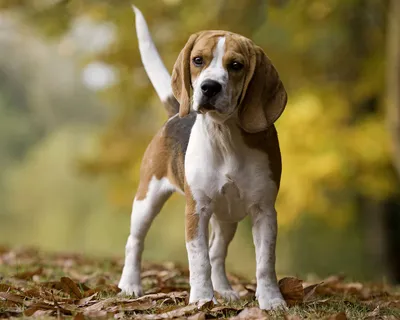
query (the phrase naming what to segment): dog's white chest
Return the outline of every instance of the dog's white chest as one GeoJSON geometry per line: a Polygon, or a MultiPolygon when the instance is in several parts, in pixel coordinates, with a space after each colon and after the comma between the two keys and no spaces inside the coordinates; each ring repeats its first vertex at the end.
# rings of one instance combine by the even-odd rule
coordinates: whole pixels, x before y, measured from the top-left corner
{"type": "Polygon", "coordinates": [[[198,119],[193,127],[185,159],[185,169],[186,179],[196,203],[198,212],[207,211],[216,215],[219,220],[236,222],[242,220],[253,206],[273,205],[277,191],[271,176],[267,154],[246,146],[241,138],[240,133],[230,131],[228,135],[224,131],[213,132],[204,126],[204,117],[202,121],[198,119]]]}

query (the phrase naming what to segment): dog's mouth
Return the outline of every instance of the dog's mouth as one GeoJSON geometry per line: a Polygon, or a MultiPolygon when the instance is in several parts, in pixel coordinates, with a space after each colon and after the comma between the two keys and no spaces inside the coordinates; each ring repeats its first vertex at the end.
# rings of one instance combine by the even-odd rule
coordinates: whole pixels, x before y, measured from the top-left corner
{"type": "Polygon", "coordinates": [[[217,111],[215,106],[213,104],[209,103],[207,103],[200,105],[198,108],[197,113],[200,114],[205,114],[211,111],[217,111]]]}

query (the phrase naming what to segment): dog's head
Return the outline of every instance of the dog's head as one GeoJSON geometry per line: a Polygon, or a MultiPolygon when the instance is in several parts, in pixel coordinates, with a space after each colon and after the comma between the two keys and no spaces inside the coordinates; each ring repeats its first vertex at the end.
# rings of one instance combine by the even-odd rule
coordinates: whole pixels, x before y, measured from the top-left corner
{"type": "Polygon", "coordinates": [[[172,87],[174,95],[180,104],[179,116],[183,117],[189,114],[192,99],[192,109],[199,113],[209,113],[215,120],[223,122],[234,115],[238,117],[239,124],[246,132],[253,133],[265,130],[278,119],[286,106],[287,94],[276,70],[262,49],[254,44],[251,40],[236,34],[224,31],[204,31],[192,35],[181,52],[174,66],[172,77],[172,87]],[[191,88],[193,93],[191,98],[191,88]]]}

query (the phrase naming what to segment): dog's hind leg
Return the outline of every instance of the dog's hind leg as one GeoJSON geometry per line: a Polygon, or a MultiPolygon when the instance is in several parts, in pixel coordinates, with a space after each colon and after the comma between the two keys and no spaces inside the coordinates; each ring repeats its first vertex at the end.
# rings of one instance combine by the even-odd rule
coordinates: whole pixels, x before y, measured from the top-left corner
{"type": "Polygon", "coordinates": [[[227,255],[228,247],[235,234],[238,224],[235,222],[222,222],[217,220],[215,216],[212,216],[211,221],[211,228],[210,247],[209,251],[211,267],[212,268],[211,275],[213,287],[214,291],[218,292],[224,299],[229,301],[238,300],[239,298],[238,294],[233,290],[226,276],[225,261],[227,255]]]}
{"type": "Polygon", "coordinates": [[[139,296],[142,295],[141,279],[140,275],[141,269],[141,258],[144,246],[144,240],[152,222],[159,212],[166,201],[175,189],[170,183],[167,178],[157,179],[154,177],[148,182],[142,180],[139,186],[139,190],[143,189],[143,184],[147,184],[147,191],[144,197],[136,195],[132,208],[130,234],[126,243],[125,256],[125,262],[121,278],[118,287],[122,290],[122,294],[139,296]]]}

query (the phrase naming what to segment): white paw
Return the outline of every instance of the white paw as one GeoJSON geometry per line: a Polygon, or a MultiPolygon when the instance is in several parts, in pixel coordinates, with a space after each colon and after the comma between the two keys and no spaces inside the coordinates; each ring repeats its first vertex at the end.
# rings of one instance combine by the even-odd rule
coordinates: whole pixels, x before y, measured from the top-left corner
{"type": "Polygon", "coordinates": [[[124,295],[131,296],[139,297],[143,295],[143,293],[142,286],[139,284],[134,284],[130,283],[127,281],[123,281],[123,279],[121,279],[118,286],[121,290],[120,295],[124,295]]]}
{"type": "Polygon", "coordinates": [[[279,309],[283,310],[287,310],[287,305],[285,301],[282,297],[268,298],[270,297],[265,298],[263,297],[259,297],[258,300],[260,309],[267,310],[279,310],[279,309]]]}
{"type": "Polygon", "coordinates": [[[195,288],[191,287],[190,294],[189,303],[194,303],[198,302],[200,306],[201,305],[209,301],[214,301],[214,295],[212,287],[210,288],[203,287],[199,288],[195,288]]]}
{"type": "Polygon", "coordinates": [[[215,291],[225,300],[229,302],[236,301],[238,301],[240,298],[237,292],[231,289],[225,290],[220,290],[216,289],[215,291]]]}

